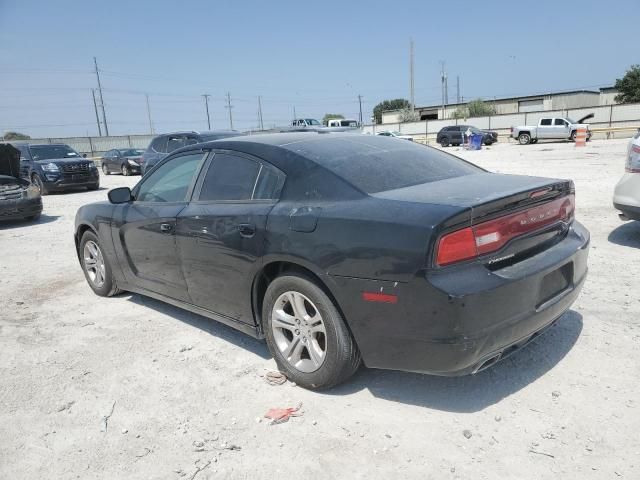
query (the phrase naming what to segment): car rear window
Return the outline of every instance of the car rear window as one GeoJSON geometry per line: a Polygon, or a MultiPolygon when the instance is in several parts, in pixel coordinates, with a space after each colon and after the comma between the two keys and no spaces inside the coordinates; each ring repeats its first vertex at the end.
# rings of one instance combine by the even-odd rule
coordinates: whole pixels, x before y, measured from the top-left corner
{"type": "Polygon", "coordinates": [[[485,172],[482,169],[454,156],[426,146],[405,140],[378,136],[350,135],[346,137],[290,144],[288,148],[310,159],[331,171],[365,193],[371,194],[466,175],[485,172]]]}

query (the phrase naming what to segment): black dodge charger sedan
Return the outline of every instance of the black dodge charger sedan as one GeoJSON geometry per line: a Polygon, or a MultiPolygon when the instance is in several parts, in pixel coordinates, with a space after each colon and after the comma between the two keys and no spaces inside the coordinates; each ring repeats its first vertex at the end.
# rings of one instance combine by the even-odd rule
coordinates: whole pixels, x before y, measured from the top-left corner
{"type": "Polygon", "coordinates": [[[266,341],[281,370],[293,381],[308,388],[330,387],[350,377],[362,362],[369,367],[452,375],[476,373],[518,349],[556,321],[574,302],[586,278],[589,232],[574,219],[574,187],[572,181],[492,173],[436,149],[391,138],[350,134],[288,133],[237,137],[190,146],[171,153],[134,187],[110,190],[109,201],[82,206],[76,214],[75,234],[78,256],[90,288],[103,297],[126,290],[153,297],[219,321],[266,341]]]}

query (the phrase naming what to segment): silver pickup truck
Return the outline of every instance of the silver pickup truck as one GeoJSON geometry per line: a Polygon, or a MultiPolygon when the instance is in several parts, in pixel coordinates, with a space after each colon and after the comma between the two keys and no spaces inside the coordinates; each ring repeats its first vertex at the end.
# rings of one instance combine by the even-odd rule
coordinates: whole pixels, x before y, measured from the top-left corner
{"type": "Polygon", "coordinates": [[[589,129],[589,125],[581,122],[593,117],[593,114],[589,114],[576,122],[569,118],[563,118],[553,117],[541,118],[537,126],[521,126],[511,127],[511,137],[517,140],[522,146],[531,143],[536,143],[540,139],[569,140],[574,141],[578,128],[585,128],[587,131],[587,141],[591,138],[592,133],[589,129]]]}

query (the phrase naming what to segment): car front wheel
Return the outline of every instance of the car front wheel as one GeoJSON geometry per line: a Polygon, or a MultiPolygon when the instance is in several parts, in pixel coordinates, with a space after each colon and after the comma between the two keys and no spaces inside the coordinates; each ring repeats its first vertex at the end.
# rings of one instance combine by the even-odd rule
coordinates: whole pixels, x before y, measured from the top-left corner
{"type": "Polygon", "coordinates": [[[39,191],[42,196],[47,195],[49,192],[47,188],[41,178],[38,174],[34,174],[32,178],[32,183],[37,187],[39,191]]]}
{"type": "Polygon", "coordinates": [[[121,167],[121,171],[123,176],[127,176],[131,175],[131,171],[128,165],[124,164],[121,167]]]}
{"type": "Polygon", "coordinates": [[[109,169],[107,165],[103,163],[102,166],[102,170],[104,175],[106,176],[110,174],[109,169]]]}
{"type": "Polygon", "coordinates": [[[314,389],[328,388],[342,382],[354,374],[361,362],[360,354],[342,316],[324,290],[308,277],[296,274],[289,274],[276,278],[268,287],[264,298],[262,314],[268,346],[280,370],[292,381],[305,388],[314,389]]]}
{"type": "Polygon", "coordinates": [[[99,296],[112,296],[120,292],[114,281],[110,265],[104,254],[97,236],[91,231],[86,231],[83,235],[79,245],[79,255],[85,277],[92,290],[99,296]]]}

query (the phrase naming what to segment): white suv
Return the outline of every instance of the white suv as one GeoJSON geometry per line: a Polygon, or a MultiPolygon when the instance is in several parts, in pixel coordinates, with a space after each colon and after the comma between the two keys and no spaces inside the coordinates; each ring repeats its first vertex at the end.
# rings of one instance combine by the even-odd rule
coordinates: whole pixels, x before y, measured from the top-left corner
{"type": "Polygon", "coordinates": [[[629,143],[627,154],[627,158],[625,166],[625,173],[616,186],[614,192],[613,202],[615,209],[622,211],[621,218],[627,220],[640,220],[640,130],[629,143]]]}

